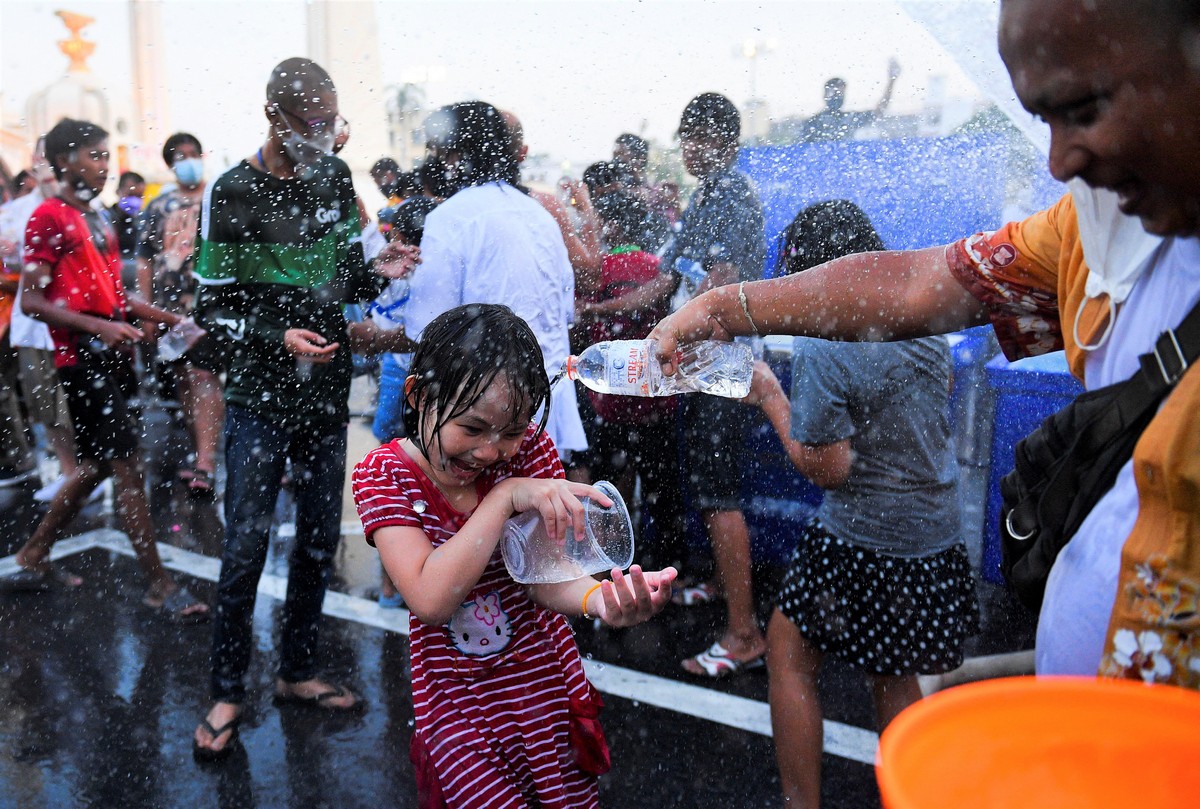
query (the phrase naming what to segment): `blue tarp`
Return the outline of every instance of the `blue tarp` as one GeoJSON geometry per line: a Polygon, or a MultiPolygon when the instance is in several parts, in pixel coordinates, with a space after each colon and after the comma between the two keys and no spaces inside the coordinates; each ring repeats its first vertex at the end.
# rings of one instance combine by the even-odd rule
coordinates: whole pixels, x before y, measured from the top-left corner
{"type": "MultiPolygon", "coordinates": [[[[738,167],[755,181],[763,205],[769,250],[766,277],[773,276],[779,250],[778,236],[800,210],[812,204],[831,199],[851,199],[867,213],[889,249],[913,249],[948,243],[979,231],[994,229],[1004,223],[1005,187],[1009,183],[1008,142],[1002,134],[746,147],[741,150],[738,167]]],[[[1032,190],[1034,210],[1052,204],[1063,192],[1063,187],[1052,180],[1042,166],[1036,177],[1018,179],[1023,187],[1032,190]]]]}

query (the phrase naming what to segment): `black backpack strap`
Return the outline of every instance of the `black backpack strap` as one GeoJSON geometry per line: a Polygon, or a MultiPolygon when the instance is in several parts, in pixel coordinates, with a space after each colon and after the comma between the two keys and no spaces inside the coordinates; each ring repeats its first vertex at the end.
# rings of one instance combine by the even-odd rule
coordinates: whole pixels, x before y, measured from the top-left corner
{"type": "Polygon", "coordinates": [[[1099,450],[1112,434],[1113,427],[1120,429],[1118,423],[1129,425],[1139,420],[1149,408],[1156,407],[1174,387],[1200,355],[1200,302],[1198,302],[1175,329],[1164,331],[1158,338],[1152,351],[1139,356],[1139,371],[1122,384],[1123,388],[1108,411],[1100,418],[1086,427],[1084,435],[1089,436],[1092,448],[1099,450]]]}
{"type": "Polygon", "coordinates": [[[1196,304],[1177,328],[1161,333],[1152,351],[1139,356],[1139,370],[1127,380],[1081,394],[1072,404],[1047,418],[1040,429],[1016,446],[1015,469],[1000,484],[1006,508],[1002,518],[1003,556],[1002,569],[1022,601],[1035,609],[1040,602],[1046,576],[1056,557],[1103,495],[1110,490],[1121,468],[1128,462],[1140,437],[1157,412],[1159,404],[1200,356],[1200,303],[1196,304]]]}

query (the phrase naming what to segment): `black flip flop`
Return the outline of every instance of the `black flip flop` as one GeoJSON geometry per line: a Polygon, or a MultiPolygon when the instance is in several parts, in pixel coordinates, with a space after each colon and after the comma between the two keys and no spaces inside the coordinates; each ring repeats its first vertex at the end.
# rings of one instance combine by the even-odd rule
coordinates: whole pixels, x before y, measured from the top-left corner
{"type": "Polygon", "coordinates": [[[47,592],[50,588],[52,579],[50,573],[46,571],[38,571],[27,568],[22,568],[0,580],[0,585],[5,591],[17,593],[47,592]]]}
{"type": "Polygon", "coordinates": [[[214,742],[227,731],[231,731],[230,737],[226,744],[220,749],[203,748],[193,739],[193,757],[199,762],[213,762],[221,760],[230,755],[239,739],[238,727],[242,716],[239,714],[219,728],[214,728],[206,717],[201,720],[201,724],[210,735],[214,742]]]}
{"type": "Polygon", "coordinates": [[[77,584],[72,582],[71,578],[74,574],[68,573],[52,566],[47,570],[40,571],[27,568],[21,568],[11,574],[0,579],[0,590],[17,593],[45,592],[53,588],[74,589],[82,585],[82,580],[77,584]]]}
{"type": "Polygon", "coordinates": [[[185,586],[181,585],[165,598],[162,604],[158,606],[146,605],[153,613],[178,624],[188,624],[206,621],[211,617],[211,608],[186,614],[183,611],[193,606],[209,606],[193,596],[185,586]]]}
{"type": "Polygon", "coordinates": [[[188,482],[187,492],[189,496],[196,498],[207,498],[215,496],[215,477],[213,473],[199,468],[193,468],[191,471],[191,476],[188,482]]]}

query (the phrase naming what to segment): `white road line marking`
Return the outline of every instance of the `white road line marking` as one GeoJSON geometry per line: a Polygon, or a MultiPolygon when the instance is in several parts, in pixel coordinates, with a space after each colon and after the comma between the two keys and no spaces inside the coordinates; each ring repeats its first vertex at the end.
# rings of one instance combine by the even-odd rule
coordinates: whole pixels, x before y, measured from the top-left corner
{"type": "MultiPolygon", "coordinates": [[[[584,660],[588,677],[601,692],[767,737],[771,735],[768,703],[727,694],[595,660],[584,660]]],[[[351,621],[408,636],[409,612],[404,609],[383,609],[371,600],[332,592],[327,593],[323,608],[324,614],[343,620],[351,621]]],[[[838,722],[824,720],[825,753],[871,765],[875,764],[879,736],[872,731],[838,722]]],[[[97,548],[132,557],[134,553],[124,533],[111,529],[99,529],[55,544],[51,558],[57,559],[97,548]]],[[[216,581],[219,574],[220,560],[159,542],[159,552],[165,567],[199,579],[216,581]]],[[[286,578],[264,572],[257,587],[260,594],[282,601],[286,591],[286,578]]],[[[0,559],[0,577],[17,570],[15,555],[0,559]]]]}

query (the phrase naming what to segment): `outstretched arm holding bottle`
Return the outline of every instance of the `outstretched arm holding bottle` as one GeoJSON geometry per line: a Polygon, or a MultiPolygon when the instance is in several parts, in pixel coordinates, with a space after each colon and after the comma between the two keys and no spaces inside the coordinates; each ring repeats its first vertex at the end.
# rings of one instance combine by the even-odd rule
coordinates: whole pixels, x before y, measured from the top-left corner
{"type": "Polygon", "coordinates": [[[763,334],[792,334],[851,341],[891,341],[948,332],[988,322],[985,308],[951,274],[944,246],[911,251],[863,253],[840,258],[800,274],[757,282],[722,286],[702,294],[659,323],[648,337],[657,341],[657,355],[667,376],[675,372],[675,356],[679,345],[706,339],[729,340],[738,335],[763,334]]]}

